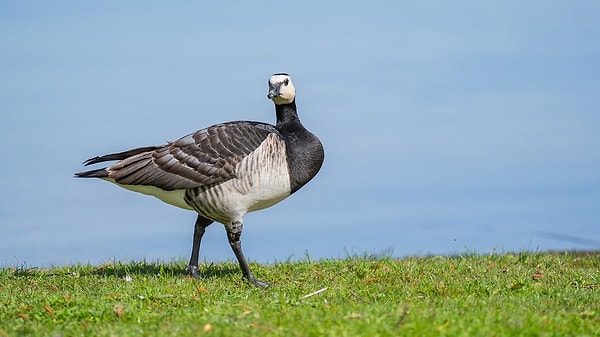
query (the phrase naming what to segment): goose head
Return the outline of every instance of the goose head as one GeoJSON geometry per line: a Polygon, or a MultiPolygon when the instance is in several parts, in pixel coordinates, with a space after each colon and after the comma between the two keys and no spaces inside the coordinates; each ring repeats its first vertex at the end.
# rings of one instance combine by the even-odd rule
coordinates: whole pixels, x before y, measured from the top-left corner
{"type": "Polygon", "coordinates": [[[272,75],[269,79],[269,92],[267,97],[273,101],[276,105],[287,104],[294,102],[296,92],[293,84],[289,75],[285,73],[278,73],[272,75]]]}

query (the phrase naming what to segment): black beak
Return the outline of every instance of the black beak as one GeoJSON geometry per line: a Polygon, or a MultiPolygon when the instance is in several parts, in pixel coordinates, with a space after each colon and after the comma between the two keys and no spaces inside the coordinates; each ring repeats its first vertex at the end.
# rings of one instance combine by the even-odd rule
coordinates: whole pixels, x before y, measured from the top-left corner
{"type": "Polygon", "coordinates": [[[273,99],[275,97],[280,96],[280,86],[274,86],[276,87],[271,87],[267,96],[269,100],[270,99],[273,99]]]}

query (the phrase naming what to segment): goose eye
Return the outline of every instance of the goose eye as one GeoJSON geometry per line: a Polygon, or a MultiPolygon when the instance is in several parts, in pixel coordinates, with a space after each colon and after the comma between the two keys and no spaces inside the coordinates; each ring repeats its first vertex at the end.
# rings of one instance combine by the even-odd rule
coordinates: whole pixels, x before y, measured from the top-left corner
{"type": "Polygon", "coordinates": [[[286,78],[283,83],[285,83],[283,84],[287,86],[289,82],[288,78],[287,80],[286,78]]]}

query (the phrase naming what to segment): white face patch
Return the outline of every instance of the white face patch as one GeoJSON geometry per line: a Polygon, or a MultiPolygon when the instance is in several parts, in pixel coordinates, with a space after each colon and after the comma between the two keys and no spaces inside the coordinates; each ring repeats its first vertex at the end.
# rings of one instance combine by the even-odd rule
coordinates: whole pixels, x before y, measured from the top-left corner
{"type": "Polygon", "coordinates": [[[293,102],[295,98],[295,88],[293,84],[289,75],[283,74],[277,74],[271,76],[269,80],[269,95],[275,104],[285,104],[293,102]]]}

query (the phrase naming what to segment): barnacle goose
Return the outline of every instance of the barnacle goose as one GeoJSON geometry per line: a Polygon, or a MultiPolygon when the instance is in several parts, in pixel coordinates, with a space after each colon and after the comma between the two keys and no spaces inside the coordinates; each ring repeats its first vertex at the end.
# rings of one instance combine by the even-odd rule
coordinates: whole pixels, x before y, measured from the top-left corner
{"type": "Polygon", "coordinates": [[[324,159],[324,151],[320,140],[303,126],[298,117],[295,100],[295,89],[288,74],[278,73],[270,76],[268,98],[275,103],[277,125],[248,121],[238,121],[219,124],[203,129],[161,146],[142,147],[122,152],[92,158],[84,162],[85,166],[108,161],[118,161],[112,165],[99,169],[76,173],[76,177],[92,177],[106,180],[133,191],[154,196],[166,203],[199,213],[194,228],[192,251],[186,271],[192,277],[199,278],[198,265],[200,244],[206,228],[215,221],[224,224],[229,242],[244,276],[255,285],[263,287],[269,284],[254,277],[242,252],[241,239],[244,215],[248,212],[262,209],[274,205],[298,190],[315,176],[320,169],[324,159]]]}

